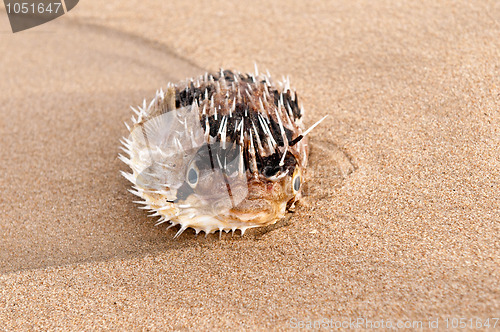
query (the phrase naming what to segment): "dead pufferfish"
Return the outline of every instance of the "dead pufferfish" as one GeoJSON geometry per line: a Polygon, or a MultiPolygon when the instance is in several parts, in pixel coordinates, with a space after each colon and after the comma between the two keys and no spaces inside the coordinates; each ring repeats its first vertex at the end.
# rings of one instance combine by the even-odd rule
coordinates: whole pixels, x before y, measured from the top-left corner
{"type": "Polygon", "coordinates": [[[249,228],[272,224],[284,216],[286,212],[301,196],[301,189],[304,182],[303,175],[308,159],[308,147],[305,137],[322,119],[307,130],[303,131],[303,110],[287,79],[275,84],[269,74],[245,74],[222,69],[217,73],[204,75],[178,84],[168,84],[166,91],[160,90],[148,105],[145,99],[142,107],[132,108],[137,117],[132,116],[132,126],[126,125],[130,132],[129,137],[122,140],[123,149],[127,155],[118,157],[132,169],[131,173],[121,172],[133,185],[131,192],[144,200],[137,202],[160,218],[158,224],[169,221],[172,226],[179,224],[180,228],[175,238],[188,228],[193,228],[197,234],[201,231],[207,233],[240,230],[242,235],[249,228]]]}

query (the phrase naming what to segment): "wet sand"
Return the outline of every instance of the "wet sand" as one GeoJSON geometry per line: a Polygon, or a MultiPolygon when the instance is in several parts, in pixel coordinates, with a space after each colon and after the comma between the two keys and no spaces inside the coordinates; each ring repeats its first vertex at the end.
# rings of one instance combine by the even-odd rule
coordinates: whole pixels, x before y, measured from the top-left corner
{"type": "Polygon", "coordinates": [[[421,321],[424,328],[432,318],[443,327],[445,317],[497,317],[500,310],[500,38],[500,6],[493,1],[396,4],[390,1],[282,2],[256,2],[250,8],[242,3],[169,1],[150,3],[83,1],[68,14],[36,28],[12,35],[5,11],[0,13],[0,48],[5,51],[0,64],[0,159],[0,329],[169,329],[285,329],[310,320],[346,321],[355,319],[421,321]],[[128,133],[123,123],[133,114],[129,107],[151,98],[160,86],[222,67],[252,72],[255,62],[276,77],[289,76],[306,109],[306,126],[329,114],[328,118],[310,134],[311,153],[304,201],[276,225],[248,231],[243,237],[231,234],[199,236],[188,230],[177,240],[172,239],[177,230],[158,225],[134,204],[127,181],[118,172],[126,167],[117,158],[120,138],[128,133]]]}

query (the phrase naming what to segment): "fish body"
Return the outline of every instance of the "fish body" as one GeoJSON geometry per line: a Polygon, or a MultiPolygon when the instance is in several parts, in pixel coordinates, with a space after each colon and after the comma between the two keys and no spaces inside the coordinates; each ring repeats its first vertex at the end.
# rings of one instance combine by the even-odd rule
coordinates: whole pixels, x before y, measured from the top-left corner
{"type": "Polygon", "coordinates": [[[130,167],[131,172],[121,172],[133,185],[131,192],[140,197],[145,209],[149,209],[159,218],[159,223],[166,222],[180,226],[177,236],[190,227],[197,232],[234,231],[239,229],[243,234],[247,228],[269,225],[284,217],[287,210],[300,198],[304,181],[303,174],[307,164],[308,147],[303,126],[303,111],[295,91],[291,89],[288,80],[275,83],[268,74],[246,74],[221,69],[218,73],[208,74],[176,84],[169,83],[165,91],[160,90],[149,104],[145,102],[137,109],[132,108],[136,114],[128,128],[131,134],[121,142],[126,155],[120,155],[120,159],[130,167]]]}

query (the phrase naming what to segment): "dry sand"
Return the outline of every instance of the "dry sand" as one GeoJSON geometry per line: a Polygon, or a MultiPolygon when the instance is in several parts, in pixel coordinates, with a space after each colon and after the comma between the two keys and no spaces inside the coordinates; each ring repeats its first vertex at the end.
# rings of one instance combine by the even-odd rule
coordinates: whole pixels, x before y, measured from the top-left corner
{"type": "Polygon", "coordinates": [[[255,1],[251,7],[240,2],[204,1],[107,1],[85,0],[67,15],[34,29],[12,35],[4,10],[0,16],[0,92],[0,213],[0,330],[60,329],[64,330],[115,329],[281,329],[293,327],[297,321],[326,319],[345,321],[358,319],[423,321],[439,318],[440,329],[448,317],[500,317],[500,3],[493,1],[309,1],[255,1]],[[197,237],[190,231],[173,241],[176,230],[158,226],[133,204],[126,180],[119,175],[119,139],[127,133],[123,123],[132,115],[128,105],[137,105],[167,83],[222,67],[251,71],[255,62],[278,77],[288,74],[304,101],[308,126],[327,113],[329,118],[311,134],[311,164],[306,197],[295,213],[273,226],[248,232],[245,236],[197,237]]]}

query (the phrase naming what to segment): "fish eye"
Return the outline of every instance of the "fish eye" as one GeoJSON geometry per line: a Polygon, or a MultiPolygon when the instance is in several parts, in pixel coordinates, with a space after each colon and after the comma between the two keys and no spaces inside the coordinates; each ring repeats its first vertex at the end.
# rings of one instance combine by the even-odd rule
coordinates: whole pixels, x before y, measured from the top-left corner
{"type": "Polygon", "coordinates": [[[195,188],[198,182],[199,178],[199,171],[195,164],[193,163],[192,163],[188,170],[186,177],[186,181],[189,185],[191,188],[195,188]]]}
{"type": "Polygon", "coordinates": [[[301,184],[301,172],[299,171],[295,171],[293,176],[292,179],[292,184],[293,192],[296,193],[300,190],[301,184]]]}

